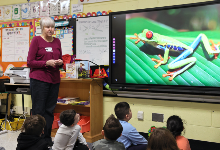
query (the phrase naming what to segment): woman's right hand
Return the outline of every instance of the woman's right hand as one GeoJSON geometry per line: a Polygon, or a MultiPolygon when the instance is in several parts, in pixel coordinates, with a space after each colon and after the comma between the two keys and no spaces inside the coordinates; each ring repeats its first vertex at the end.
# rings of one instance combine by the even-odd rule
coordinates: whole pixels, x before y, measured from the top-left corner
{"type": "Polygon", "coordinates": [[[48,60],[46,63],[46,66],[50,66],[55,67],[56,65],[55,60],[51,59],[52,60],[48,60]]]}

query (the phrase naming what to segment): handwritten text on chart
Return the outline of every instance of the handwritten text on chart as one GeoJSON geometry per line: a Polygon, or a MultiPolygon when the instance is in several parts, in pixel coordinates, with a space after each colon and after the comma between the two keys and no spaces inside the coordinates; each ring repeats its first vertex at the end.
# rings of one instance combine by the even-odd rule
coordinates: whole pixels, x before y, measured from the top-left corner
{"type": "Polygon", "coordinates": [[[77,42],[76,49],[76,55],[78,59],[82,59],[89,60],[99,65],[108,65],[109,63],[109,20],[108,16],[97,16],[99,17],[83,18],[78,18],[76,22],[76,44],[77,42]]]}

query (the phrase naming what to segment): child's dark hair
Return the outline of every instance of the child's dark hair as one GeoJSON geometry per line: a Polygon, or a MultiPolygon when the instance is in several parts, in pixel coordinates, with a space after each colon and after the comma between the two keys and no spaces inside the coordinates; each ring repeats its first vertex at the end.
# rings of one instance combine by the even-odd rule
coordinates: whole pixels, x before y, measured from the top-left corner
{"type": "Polygon", "coordinates": [[[21,132],[24,132],[29,135],[33,135],[40,136],[40,135],[42,132],[46,124],[45,118],[40,115],[33,115],[29,117],[25,120],[25,121],[21,129],[21,132]]]}
{"type": "Polygon", "coordinates": [[[128,103],[126,102],[120,102],[116,104],[114,110],[116,115],[119,120],[124,120],[125,116],[130,113],[129,112],[130,107],[128,103]]]}
{"type": "Polygon", "coordinates": [[[179,150],[179,148],[178,147],[175,139],[170,131],[164,128],[156,128],[156,130],[155,128],[148,139],[148,143],[147,150],[179,150]]]}
{"type": "Polygon", "coordinates": [[[106,120],[106,122],[103,128],[104,132],[106,138],[110,140],[117,140],[120,136],[123,130],[123,128],[121,124],[118,119],[115,118],[113,114],[106,120]]]}
{"type": "Polygon", "coordinates": [[[74,119],[76,114],[75,110],[71,109],[70,110],[66,110],[62,112],[61,111],[60,118],[60,122],[66,126],[70,126],[74,123],[75,119],[74,119]]]}
{"type": "Polygon", "coordinates": [[[175,138],[177,137],[175,136],[181,135],[181,131],[182,132],[184,128],[183,126],[183,122],[181,118],[179,116],[173,115],[174,116],[170,116],[167,121],[167,129],[172,133],[175,138]]]}

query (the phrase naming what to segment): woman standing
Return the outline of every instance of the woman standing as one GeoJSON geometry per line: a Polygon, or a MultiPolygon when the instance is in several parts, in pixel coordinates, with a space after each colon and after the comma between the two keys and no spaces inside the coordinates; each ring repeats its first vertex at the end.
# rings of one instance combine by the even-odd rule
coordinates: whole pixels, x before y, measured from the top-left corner
{"type": "Polygon", "coordinates": [[[33,38],[29,50],[27,60],[27,65],[31,68],[30,75],[30,84],[32,103],[32,115],[38,114],[43,116],[46,121],[46,125],[44,129],[44,133],[43,137],[48,141],[48,145],[51,146],[53,145],[51,137],[51,133],[52,125],[54,118],[53,111],[56,105],[59,90],[60,80],[60,76],[59,67],[63,65],[62,56],[61,43],[59,39],[52,37],[54,31],[55,23],[53,19],[49,17],[45,17],[40,20],[40,24],[42,32],[41,36],[37,36],[33,38]]]}

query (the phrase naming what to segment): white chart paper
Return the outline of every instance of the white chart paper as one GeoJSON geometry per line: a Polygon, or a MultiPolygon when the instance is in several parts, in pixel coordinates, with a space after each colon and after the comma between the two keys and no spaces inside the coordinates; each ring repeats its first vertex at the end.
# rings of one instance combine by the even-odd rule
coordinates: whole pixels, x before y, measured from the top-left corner
{"type": "Polygon", "coordinates": [[[83,5],[73,4],[72,5],[71,13],[74,13],[83,12],[83,5]]]}
{"type": "Polygon", "coordinates": [[[27,61],[27,57],[29,49],[29,32],[30,28],[28,27],[17,27],[13,28],[8,28],[2,29],[2,62],[14,62],[23,61],[27,61]]]}
{"type": "Polygon", "coordinates": [[[77,59],[89,60],[99,65],[109,65],[109,17],[107,16],[97,16],[99,17],[83,18],[78,18],[78,20],[76,23],[76,44],[77,42],[76,49],[76,55],[77,59]]]}

